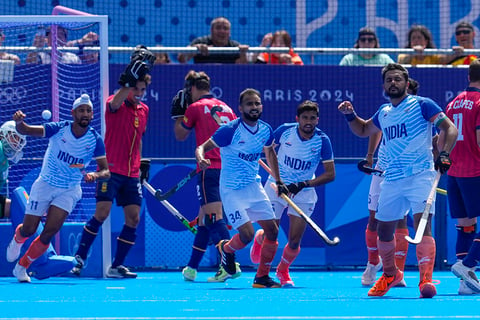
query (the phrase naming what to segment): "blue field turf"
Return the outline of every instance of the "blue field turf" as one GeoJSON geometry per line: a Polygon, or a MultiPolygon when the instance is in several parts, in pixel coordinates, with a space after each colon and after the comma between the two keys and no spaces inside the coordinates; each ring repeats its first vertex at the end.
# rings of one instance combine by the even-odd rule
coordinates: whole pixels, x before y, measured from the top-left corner
{"type": "Polygon", "coordinates": [[[437,285],[438,295],[432,299],[419,299],[417,271],[406,271],[407,288],[392,288],[385,297],[373,298],[367,296],[368,288],[362,287],[360,281],[362,270],[350,271],[292,271],[291,276],[297,287],[289,289],[251,289],[254,273],[247,271],[240,278],[222,283],[207,283],[206,279],[215,272],[199,272],[196,282],[184,282],[180,272],[140,272],[137,279],[101,279],[60,277],[41,280],[33,279],[31,284],[18,283],[15,278],[0,278],[0,320],[7,319],[273,319],[479,319],[480,295],[462,296],[457,295],[459,280],[449,272],[435,272],[433,278],[441,282],[437,285]]]}

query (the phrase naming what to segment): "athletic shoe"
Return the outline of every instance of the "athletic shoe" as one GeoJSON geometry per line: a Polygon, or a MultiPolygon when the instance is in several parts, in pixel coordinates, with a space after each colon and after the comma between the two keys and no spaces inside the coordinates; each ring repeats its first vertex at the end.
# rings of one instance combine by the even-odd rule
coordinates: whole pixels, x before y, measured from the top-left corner
{"type": "Polygon", "coordinates": [[[197,270],[188,266],[187,265],[184,269],[183,267],[182,274],[185,281],[194,281],[197,275],[197,270]]]}
{"type": "Polygon", "coordinates": [[[15,236],[10,242],[7,248],[6,257],[7,261],[9,262],[13,262],[15,261],[19,258],[22,246],[23,246],[23,243],[19,243],[15,240],[15,236]]]}
{"type": "Polygon", "coordinates": [[[31,281],[30,277],[28,276],[26,268],[17,263],[14,268],[12,274],[16,277],[19,282],[26,282],[30,283],[31,281]]]}
{"type": "Polygon", "coordinates": [[[434,297],[437,293],[435,285],[430,281],[432,280],[423,280],[419,285],[420,294],[420,298],[430,298],[434,297]]]}
{"type": "Polygon", "coordinates": [[[267,275],[260,277],[255,276],[254,282],[252,286],[254,288],[281,288],[281,284],[275,281],[267,275]]]}
{"type": "Polygon", "coordinates": [[[375,283],[376,277],[376,273],[383,267],[381,259],[378,264],[374,265],[369,262],[368,261],[367,266],[362,276],[361,282],[363,286],[371,286],[375,283]]]}
{"type": "Polygon", "coordinates": [[[377,280],[374,286],[369,290],[368,295],[369,296],[382,296],[386,294],[390,288],[394,287],[394,286],[402,280],[403,276],[403,272],[397,269],[395,275],[393,276],[388,276],[383,273],[381,277],[377,280]]]}
{"type": "Polygon", "coordinates": [[[240,265],[237,261],[235,264],[236,268],[236,273],[233,275],[228,274],[225,270],[220,264],[220,266],[216,274],[212,277],[207,278],[207,282],[224,282],[228,279],[230,278],[235,279],[241,276],[241,272],[240,265]]]}
{"type": "Polygon", "coordinates": [[[114,268],[110,266],[107,271],[106,277],[111,278],[136,278],[137,274],[132,272],[126,267],[122,265],[120,265],[114,268]]]}
{"type": "Polygon", "coordinates": [[[277,277],[280,281],[281,286],[285,288],[288,287],[294,287],[294,283],[290,277],[289,272],[288,270],[283,271],[279,271],[277,268],[276,275],[277,277]]]}
{"type": "Polygon", "coordinates": [[[250,249],[250,256],[252,263],[257,264],[261,263],[260,262],[261,254],[261,244],[258,242],[257,237],[263,237],[264,231],[263,229],[260,229],[256,231],[253,243],[250,249]]]}
{"type": "Polygon", "coordinates": [[[468,267],[463,264],[462,261],[457,261],[453,266],[452,264],[451,270],[456,276],[464,280],[466,286],[467,286],[472,290],[477,293],[480,293],[480,284],[478,279],[475,273],[475,267],[471,268],[468,267]]]}
{"type": "Polygon", "coordinates": [[[217,247],[219,251],[221,258],[221,265],[225,271],[231,275],[231,276],[235,274],[236,273],[235,254],[233,253],[228,253],[224,251],[224,245],[229,241],[227,240],[222,240],[218,243],[217,247]]]}
{"type": "Polygon", "coordinates": [[[460,285],[458,290],[458,294],[461,295],[472,295],[477,293],[471,289],[466,285],[464,280],[460,280],[460,285]]]}
{"type": "Polygon", "coordinates": [[[79,255],[75,255],[75,259],[77,260],[77,264],[75,266],[71,271],[71,273],[75,275],[80,276],[81,270],[83,269],[84,265],[84,261],[79,255]]]}

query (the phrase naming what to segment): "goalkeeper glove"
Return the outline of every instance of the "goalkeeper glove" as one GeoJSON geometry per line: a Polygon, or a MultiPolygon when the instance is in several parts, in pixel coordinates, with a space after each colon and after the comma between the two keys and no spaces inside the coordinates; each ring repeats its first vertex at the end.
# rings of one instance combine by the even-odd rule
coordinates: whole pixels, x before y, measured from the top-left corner
{"type": "Polygon", "coordinates": [[[182,89],[184,90],[179,90],[172,100],[171,113],[171,118],[174,120],[178,118],[183,117],[188,106],[189,105],[188,100],[188,93],[186,89],[182,89]]]}
{"type": "Polygon", "coordinates": [[[290,183],[287,187],[289,191],[292,195],[295,195],[299,192],[304,188],[308,186],[306,182],[304,181],[300,181],[302,182],[294,183],[290,183]]]}
{"type": "Polygon", "coordinates": [[[136,82],[140,79],[143,79],[148,71],[148,67],[146,63],[139,60],[134,60],[136,61],[131,61],[124,71],[121,75],[118,82],[122,86],[131,88],[136,86],[136,82]]]}
{"type": "Polygon", "coordinates": [[[443,174],[448,171],[448,170],[451,165],[451,160],[448,153],[445,151],[441,151],[435,162],[435,170],[437,170],[442,174],[443,174]]]}
{"type": "Polygon", "coordinates": [[[150,162],[152,161],[149,159],[141,159],[140,168],[140,182],[142,185],[144,181],[147,181],[148,183],[149,176],[150,162]]]}
{"type": "Polygon", "coordinates": [[[130,61],[139,61],[143,62],[147,64],[147,69],[150,70],[150,69],[153,65],[156,59],[156,56],[149,50],[148,50],[146,46],[142,45],[137,45],[134,51],[131,56],[130,61]]]}

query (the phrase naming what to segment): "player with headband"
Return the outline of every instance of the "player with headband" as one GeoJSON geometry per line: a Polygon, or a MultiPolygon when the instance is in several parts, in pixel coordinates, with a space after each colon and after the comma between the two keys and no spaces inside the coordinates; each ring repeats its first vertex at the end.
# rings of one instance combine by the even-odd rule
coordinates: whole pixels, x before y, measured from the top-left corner
{"type": "MultiPolygon", "coordinates": [[[[403,219],[405,213],[411,208],[416,229],[425,208],[425,202],[435,185],[435,168],[441,173],[446,172],[451,164],[448,154],[455,144],[458,132],[454,125],[445,115],[440,107],[431,99],[407,94],[408,80],[408,72],[401,64],[392,63],[382,68],[383,88],[390,99],[390,103],[384,103],[370,119],[365,120],[357,116],[351,102],[345,101],[339,104],[338,109],[345,117],[353,133],[361,137],[367,137],[381,131],[385,137],[385,151],[389,160],[385,172],[385,178],[381,188],[376,216],[378,223],[378,249],[383,265],[383,274],[369,291],[368,296],[382,296],[403,279],[403,272],[399,270],[395,262],[395,230],[398,220],[403,219]],[[432,123],[444,133],[439,144],[443,148],[434,163],[432,152],[432,123]]],[[[419,264],[420,278],[419,285],[420,297],[430,298],[436,295],[436,289],[432,282],[432,278],[436,247],[431,231],[431,218],[435,211],[432,204],[424,235],[416,249],[417,259],[419,264]]]]}

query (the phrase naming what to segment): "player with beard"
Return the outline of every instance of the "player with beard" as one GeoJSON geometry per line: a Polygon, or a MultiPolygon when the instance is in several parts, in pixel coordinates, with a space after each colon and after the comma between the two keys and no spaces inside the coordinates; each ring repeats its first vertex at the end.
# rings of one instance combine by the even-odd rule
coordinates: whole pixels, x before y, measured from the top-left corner
{"type": "MultiPolygon", "coordinates": [[[[279,162],[280,177],[287,185],[290,197],[295,198],[295,203],[308,216],[312,215],[318,196],[313,188],[333,181],[335,177],[335,168],[332,147],[329,137],[317,127],[319,118],[319,109],[317,103],[308,100],[301,103],[297,108],[296,123],[285,123],[274,131],[275,145],[279,146],[277,151],[279,162]],[[323,172],[316,178],[315,173],[320,161],[323,165],[323,172]]],[[[294,284],[289,274],[289,267],[300,252],[300,243],[305,231],[306,223],[302,217],[282,199],[278,197],[270,186],[273,181],[273,177],[269,176],[265,188],[273,207],[278,225],[286,207],[289,218],[289,225],[288,242],[283,251],[281,261],[276,270],[276,275],[283,287],[292,287],[294,284]]],[[[260,259],[260,251],[263,240],[264,231],[260,228],[256,233],[250,254],[253,263],[258,263],[260,259]]]]}
{"type": "Polygon", "coordinates": [[[235,257],[235,252],[245,247],[253,240],[255,231],[252,222],[256,221],[263,228],[265,235],[260,254],[260,263],[253,284],[253,288],[278,288],[282,286],[269,277],[270,268],[278,246],[277,238],[278,234],[278,228],[273,210],[258,173],[259,169],[259,160],[263,150],[275,178],[279,193],[288,194],[288,189],[280,178],[278,162],[273,143],[274,138],[271,126],[260,119],[263,108],[259,92],[254,89],[246,89],[240,94],[239,107],[240,117],[219,128],[210,139],[197,147],[195,153],[199,168],[203,170],[210,166],[210,160],[205,158],[205,153],[215,148],[220,148],[222,165],[220,177],[220,194],[225,213],[230,223],[238,232],[229,240],[221,240],[217,245],[222,258],[222,268],[231,275],[236,274],[235,257]]]}
{"type": "Polygon", "coordinates": [[[32,186],[23,222],[17,226],[14,236],[7,249],[7,261],[12,262],[18,259],[24,242],[35,233],[42,217],[46,214],[46,221],[42,232],[30,245],[25,254],[20,258],[13,271],[13,275],[21,282],[31,282],[27,270],[31,264],[47,250],[52,239],[62,226],[69,213],[74,209],[76,204],[82,197],[81,183],[82,179],[91,183],[99,179],[106,179],[110,177],[105,151],[105,146],[101,136],[89,125],[93,116],[92,102],[87,94],[83,94],[80,98],[76,99],[71,112],[74,121],[49,122],[42,125],[29,125],[24,122],[26,115],[21,111],[17,111],[13,116],[18,133],[24,135],[49,138],[49,142],[44,158],[40,174],[32,186]],[[92,158],[96,160],[99,168],[97,172],[91,172],[84,174],[75,165],[88,166],[92,158]]]}
{"type": "MultiPolygon", "coordinates": [[[[398,222],[411,209],[413,213],[414,227],[417,228],[436,174],[435,169],[444,174],[451,165],[449,154],[455,143],[458,133],[457,129],[434,101],[428,98],[407,94],[408,80],[408,71],[400,64],[392,63],[382,68],[383,87],[391,102],[383,104],[371,119],[365,120],[357,116],[351,102],[345,101],[339,104],[338,109],[344,115],[353,133],[361,137],[368,137],[382,130],[385,143],[384,148],[388,160],[385,171],[385,177],[381,187],[376,216],[378,237],[378,250],[383,262],[383,274],[369,291],[368,296],[382,296],[403,279],[403,273],[395,263],[395,229],[398,222]],[[438,146],[442,146],[440,153],[434,163],[432,152],[432,124],[441,130],[438,146]]],[[[428,222],[422,239],[416,248],[416,252],[420,274],[419,289],[421,298],[430,298],[436,295],[436,289],[432,282],[432,278],[436,249],[435,242],[431,232],[431,221],[435,206],[432,204],[428,222]]]]}

